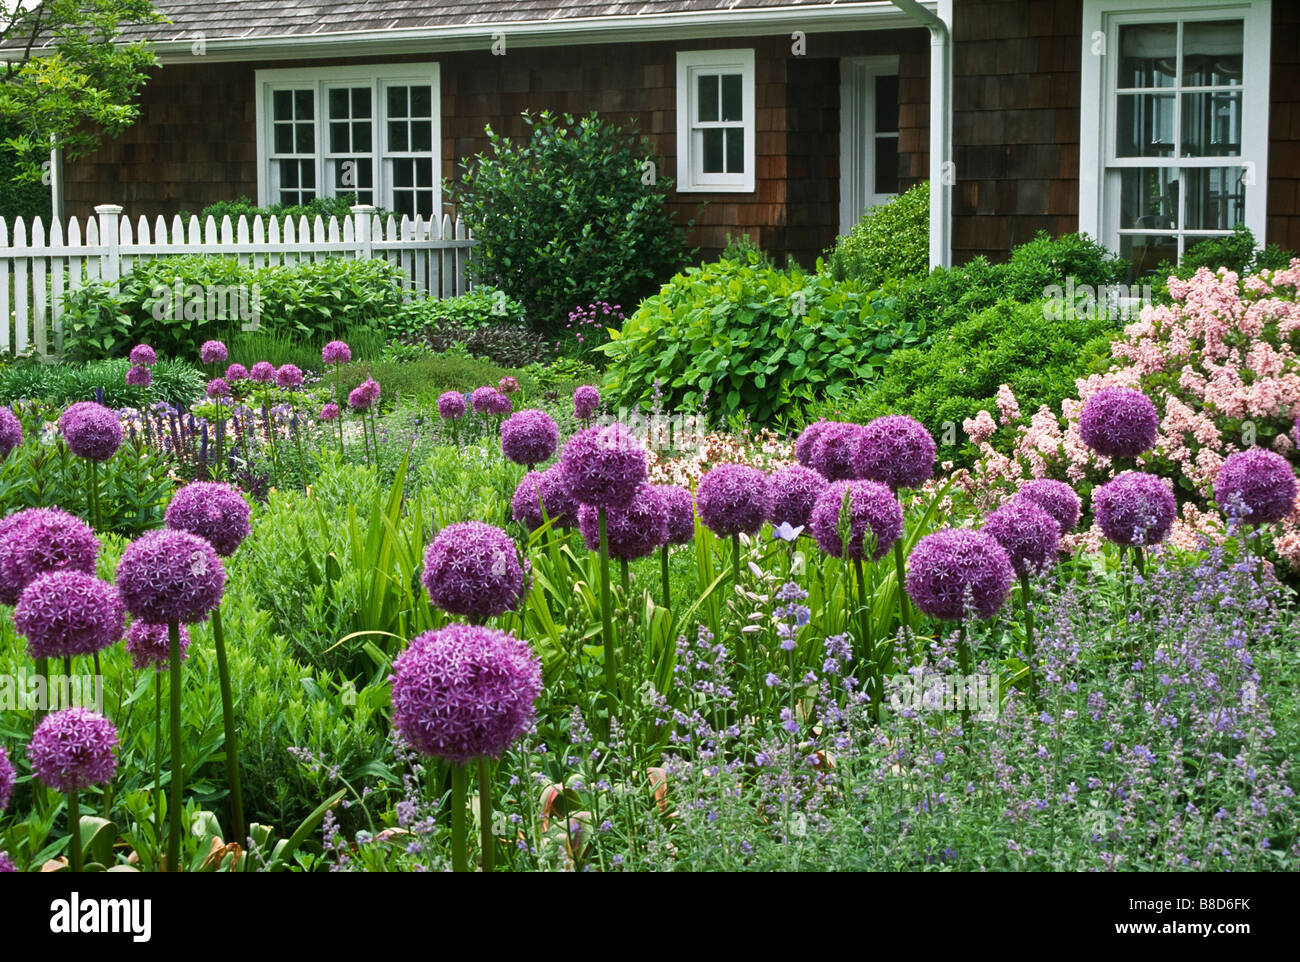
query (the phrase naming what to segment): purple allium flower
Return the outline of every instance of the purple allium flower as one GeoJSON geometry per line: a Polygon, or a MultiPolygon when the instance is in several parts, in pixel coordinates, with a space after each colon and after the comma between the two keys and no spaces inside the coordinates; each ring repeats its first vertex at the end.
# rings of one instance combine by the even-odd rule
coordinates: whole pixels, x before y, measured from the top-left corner
{"type": "Polygon", "coordinates": [[[202,344],[200,351],[200,359],[202,364],[216,364],[224,362],[228,359],[228,351],[223,342],[216,340],[208,340],[202,344]]]}
{"type": "Polygon", "coordinates": [[[33,659],[91,654],[104,650],[121,640],[125,626],[125,614],[119,594],[112,585],[80,571],[60,571],[43,574],[31,582],[23,591],[13,614],[14,628],[28,640],[28,650],[33,659]]]}
{"type": "Polygon", "coordinates": [[[56,791],[67,794],[81,791],[91,786],[110,782],[118,766],[114,751],[119,743],[117,731],[113,724],[101,715],[76,707],[72,707],[47,715],[34,730],[27,752],[35,776],[43,783],[56,791]]]}
{"type": "Polygon", "coordinates": [[[250,379],[249,371],[241,364],[237,363],[229,365],[224,375],[225,379],[228,383],[233,384],[250,379]]]}
{"type": "Polygon", "coordinates": [[[504,394],[498,391],[495,391],[490,399],[487,413],[498,416],[510,415],[514,409],[512,400],[504,394]]]}
{"type": "Polygon", "coordinates": [[[531,725],[542,686],[541,664],[528,645],[506,632],[486,627],[455,624],[419,635],[393,663],[392,686],[393,725],[418,752],[462,764],[480,757],[498,757],[531,725]]]}
{"type": "Polygon", "coordinates": [[[811,533],[823,552],[837,557],[864,558],[868,530],[874,539],[874,547],[869,560],[881,559],[903,532],[903,514],[901,506],[889,488],[877,482],[860,480],[830,482],[820,494],[810,515],[811,533]],[[848,551],[846,555],[840,529],[840,519],[846,493],[850,499],[848,551]]]}
{"type": "MultiPolygon", "coordinates": [[[[131,656],[133,669],[138,670],[152,666],[158,672],[169,670],[170,660],[170,648],[169,627],[165,624],[151,624],[137,619],[131,623],[126,636],[125,649],[131,656]]],[[[180,659],[183,663],[186,660],[190,643],[190,636],[186,626],[179,625],[180,659]]]]}
{"type": "Polygon", "coordinates": [[[601,399],[598,391],[594,386],[584,385],[576,389],[573,396],[574,410],[574,418],[583,421],[590,421],[600,404],[601,399]]]}
{"type": "Polygon", "coordinates": [[[562,483],[558,465],[553,465],[543,471],[530,471],[521,481],[517,487],[512,500],[512,517],[531,531],[543,525],[542,505],[553,527],[567,529],[576,527],[578,523],[578,503],[567,494],[562,483]]]}
{"type": "Polygon", "coordinates": [[[814,467],[812,460],[813,448],[823,432],[831,425],[839,422],[821,419],[805,427],[796,440],[794,448],[795,456],[799,464],[810,468],[814,467]]]}
{"type": "Polygon", "coordinates": [[[517,608],[527,590],[526,580],[516,543],[501,529],[482,522],[470,521],[450,525],[438,532],[425,552],[422,581],[434,605],[450,613],[474,617],[494,616],[517,608]]]}
{"type": "Polygon", "coordinates": [[[193,482],[180,488],[173,497],[165,512],[165,523],[170,529],[188,531],[207,540],[221,556],[230,556],[251,532],[249,505],[238,488],[223,482],[193,482]]]}
{"type": "Polygon", "coordinates": [[[744,533],[754,535],[760,530],[765,520],[767,495],[767,479],[761,470],[744,465],[724,464],[711,469],[702,477],[696,492],[697,507],[701,522],[718,536],[723,537],[744,533]]]}
{"type": "Polygon", "coordinates": [[[58,509],[33,508],[20,511],[0,521],[0,603],[12,605],[17,602],[24,588],[43,573],[59,571],[76,571],[94,575],[100,544],[93,531],[81,519],[58,509]]]}
{"type": "Polygon", "coordinates": [[[129,357],[130,363],[134,366],[150,367],[157,362],[156,354],[154,350],[151,346],[142,343],[134,347],[130,352],[129,357]]]}
{"type": "Polygon", "coordinates": [[[190,532],[167,529],[149,532],[127,546],[117,566],[117,586],[128,611],[136,618],[151,623],[191,623],[205,620],[220,603],[225,583],[224,567],[214,548],[207,540],[190,532]]]}
{"type": "Polygon", "coordinates": [[[0,745],[0,814],[6,809],[12,796],[12,792],[16,782],[16,774],[5,748],[0,745]]]}
{"type": "Polygon", "coordinates": [[[518,380],[511,376],[505,376],[500,379],[497,388],[499,392],[506,395],[518,392],[520,388],[518,380]]]}
{"type": "Polygon", "coordinates": [[[466,412],[466,402],[463,395],[455,391],[447,391],[440,395],[437,401],[437,406],[440,416],[445,420],[453,420],[462,417],[466,412]]]}
{"type": "MultiPolygon", "coordinates": [[[[647,556],[666,541],[668,534],[667,519],[663,502],[651,485],[641,484],[629,505],[608,509],[606,523],[610,557],[631,561],[647,556]]],[[[578,510],[579,527],[587,549],[598,552],[600,545],[598,508],[584,503],[578,510]]]]}
{"type": "Polygon", "coordinates": [[[893,490],[918,488],[932,477],[936,456],[936,443],[928,430],[918,421],[902,415],[889,415],[874,419],[862,428],[859,455],[861,459],[858,472],[860,476],[885,484],[893,490]]]}
{"type": "Polygon", "coordinates": [[[517,412],[501,424],[501,449],[506,458],[515,463],[530,467],[548,460],[555,454],[559,440],[559,428],[545,411],[530,409],[517,412]]]}
{"type": "Polygon", "coordinates": [[[1085,444],[1097,453],[1107,457],[1135,457],[1150,449],[1155,443],[1159,426],[1159,418],[1154,405],[1144,393],[1132,388],[1117,387],[1104,389],[1089,397],[1085,403],[1079,421],[1080,435],[1085,444]]]}
{"type": "Polygon", "coordinates": [[[296,389],[302,386],[304,378],[303,373],[296,365],[287,363],[278,368],[275,375],[275,382],[281,389],[296,389]]]}
{"type": "Polygon", "coordinates": [[[829,481],[854,479],[859,477],[862,466],[860,452],[863,435],[863,428],[855,423],[831,422],[821,430],[811,448],[811,467],[820,473],[829,481]]]}
{"type": "Polygon", "coordinates": [[[1174,494],[1161,478],[1144,472],[1127,471],[1093,491],[1093,504],[1096,521],[1108,539],[1119,545],[1136,546],[1156,544],[1166,538],[1176,514],[1176,500],[1174,494]]]}
{"type": "Polygon", "coordinates": [[[332,402],[328,402],[322,406],[319,417],[323,422],[331,422],[335,420],[339,417],[340,411],[338,404],[332,402]]]}
{"type": "Polygon", "coordinates": [[[348,403],[355,410],[361,411],[370,409],[378,402],[381,396],[381,387],[373,378],[368,377],[362,384],[349,393],[348,403]]]}
{"type": "Polygon", "coordinates": [[[326,364],[341,364],[350,362],[352,358],[351,350],[348,344],[339,340],[335,340],[326,344],[322,349],[322,361],[326,364]]]}
{"type": "Polygon", "coordinates": [[[962,529],[947,529],[922,537],[909,556],[905,586],[908,595],[922,612],[942,620],[954,621],[963,619],[968,601],[978,618],[988,618],[1000,608],[1009,593],[1014,575],[1012,565],[1001,545],[989,534],[962,529]]]}
{"type": "Polygon", "coordinates": [[[630,502],[647,476],[647,459],[645,447],[624,425],[617,423],[605,426],[594,426],[578,432],[572,436],[561,451],[559,462],[561,481],[567,491],[577,502],[610,508],[623,506],[630,502]]]}
{"type": "Polygon", "coordinates": [[[205,393],[209,399],[218,399],[230,397],[231,393],[230,385],[222,378],[215,378],[208,382],[205,393]]]}
{"type": "Polygon", "coordinates": [[[265,383],[270,382],[274,379],[276,371],[274,365],[267,361],[258,361],[253,366],[249,373],[249,378],[256,382],[265,383]]]}
{"type": "Polygon", "coordinates": [[[12,860],[7,853],[0,851],[0,874],[7,873],[16,873],[17,869],[12,860]]]}
{"type": "Polygon", "coordinates": [[[21,422],[8,406],[0,406],[0,460],[6,459],[12,451],[22,443],[23,434],[21,422]]]}
{"type": "Polygon", "coordinates": [[[66,441],[68,448],[74,455],[95,461],[106,461],[116,453],[123,439],[123,428],[116,413],[103,405],[88,401],[73,404],[65,410],[59,420],[59,427],[66,441]]]}
{"type": "Polygon", "coordinates": [[[1080,516],[1081,504],[1079,497],[1071,486],[1063,482],[1050,479],[1039,479],[1022,486],[1015,497],[1029,499],[1047,512],[1057,523],[1062,535],[1072,531],[1077,524],[1080,516]]]}
{"type": "Polygon", "coordinates": [[[695,531],[695,510],[691,492],[683,487],[675,485],[656,485],[655,489],[662,502],[667,528],[666,544],[674,545],[687,544],[693,540],[695,531]]]}
{"type": "Polygon", "coordinates": [[[125,384],[130,387],[145,388],[149,387],[152,382],[152,375],[148,367],[141,365],[133,365],[128,370],[125,376],[125,384]]]}
{"type": "Polygon", "coordinates": [[[474,389],[470,398],[470,404],[475,412],[482,415],[492,413],[495,406],[494,399],[499,393],[496,389],[489,386],[481,386],[474,389]]]}
{"type": "Polygon", "coordinates": [[[1293,510],[1298,492],[1295,474],[1287,459],[1272,451],[1257,446],[1244,451],[1232,454],[1222,464],[1214,484],[1215,499],[1221,510],[1227,511],[1234,502],[1250,509],[1244,520],[1254,524],[1272,523],[1281,520],[1293,510]]]}
{"type": "Polygon", "coordinates": [[[822,474],[810,468],[798,464],[779,469],[768,477],[765,510],[766,519],[778,526],[783,523],[796,527],[807,525],[817,499],[828,483],[822,474]]]}
{"type": "Polygon", "coordinates": [[[1028,498],[1014,498],[987,518],[981,530],[995,538],[1005,551],[1017,575],[1032,576],[1055,564],[1059,553],[1060,526],[1051,514],[1028,498]]]}

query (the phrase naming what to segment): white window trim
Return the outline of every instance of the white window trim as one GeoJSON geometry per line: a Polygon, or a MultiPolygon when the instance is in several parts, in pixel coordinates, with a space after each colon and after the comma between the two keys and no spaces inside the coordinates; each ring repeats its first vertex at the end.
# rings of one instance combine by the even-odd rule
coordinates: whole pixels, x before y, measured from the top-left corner
{"type": "Polygon", "coordinates": [[[676,191],[680,193],[747,193],[756,190],[756,144],[757,130],[755,110],[755,55],[753,47],[747,49],[678,51],[677,56],[676,85],[677,168],[676,191]],[[745,144],[745,171],[741,174],[704,174],[696,172],[696,157],[692,157],[690,136],[695,107],[693,73],[697,68],[729,68],[740,68],[742,75],[742,110],[745,144]]]}
{"type": "MultiPolygon", "coordinates": [[[[1271,40],[1271,0],[1184,0],[1155,4],[1150,0],[1083,0],[1079,178],[1080,182],[1079,230],[1117,251],[1119,238],[1113,215],[1119,200],[1106,197],[1103,185],[1106,164],[1113,155],[1113,95],[1117,57],[1112,55],[1117,45],[1118,23],[1178,18],[1214,19],[1242,17],[1244,21],[1243,50],[1243,114],[1241,163],[1249,180],[1246,185],[1245,223],[1261,245],[1265,242],[1267,213],[1267,185],[1271,40]]],[[[1196,158],[1181,166],[1230,166],[1230,158],[1196,158]]]]}
{"type": "Polygon", "coordinates": [[[270,94],[273,89],[291,86],[315,88],[316,180],[318,197],[334,196],[332,183],[327,177],[328,122],[324,115],[327,87],[368,83],[374,91],[373,126],[374,197],[376,206],[392,209],[392,188],[384,160],[390,153],[387,149],[387,105],[384,88],[393,84],[429,84],[432,88],[432,141],[430,155],[433,161],[434,179],[433,219],[442,214],[442,175],[441,100],[439,63],[423,63],[256,70],[255,75],[255,112],[258,173],[258,205],[265,207],[275,202],[270,190],[271,119],[270,94]]]}
{"type": "Polygon", "coordinates": [[[897,193],[878,193],[874,191],[875,178],[876,102],[874,81],[877,76],[899,74],[899,60],[898,56],[842,57],[841,64],[840,138],[840,234],[846,234],[862,217],[864,210],[896,197],[897,193]],[[850,191],[850,173],[858,182],[858,189],[850,191]],[[869,147],[861,153],[864,144],[869,147]]]}

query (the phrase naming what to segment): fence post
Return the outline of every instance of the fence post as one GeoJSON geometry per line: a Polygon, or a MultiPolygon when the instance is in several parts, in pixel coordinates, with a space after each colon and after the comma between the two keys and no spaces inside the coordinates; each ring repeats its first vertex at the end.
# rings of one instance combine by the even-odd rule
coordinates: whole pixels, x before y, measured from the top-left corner
{"type": "Polygon", "coordinates": [[[100,244],[102,248],[100,257],[101,265],[100,280],[115,287],[120,278],[120,217],[124,209],[120,205],[107,204],[94,207],[98,220],[100,244]]]}
{"type": "Polygon", "coordinates": [[[357,246],[357,258],[371,259],[373,255],[372,230],[373,219],[376,209],[373,205],[353,205],[350,209],[354,218],[354,239],[357,246]]]}

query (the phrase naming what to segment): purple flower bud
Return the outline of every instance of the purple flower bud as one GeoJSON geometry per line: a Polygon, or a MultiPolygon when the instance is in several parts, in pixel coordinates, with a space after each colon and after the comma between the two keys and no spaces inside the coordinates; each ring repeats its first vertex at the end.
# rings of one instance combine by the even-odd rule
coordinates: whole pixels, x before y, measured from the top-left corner
{"type": "Polygon", "coordinates": [[[150,386],[152,382],[152,376],[148,367],[141,365],[135,365],[129,368],[125,376],[125,382],[127,386],[141,388],[146,388],[150,386]]]}
{"type": "Polygon", "coordinates": [[[768,476],[765,512],[766,519],[778,526],[784,523],[794,527],[806,526],[809,522],[813,508],[828,482],[819,472],[802,465],[792,465],[779,470],[768,476]]]}
{"type": "Polygon", "coordinates": [[[1032,576],[1055,564],[1059,553],[1060,526],[1050,514],[1028,498],[1014,498],[988,517],[982,529],[987,534],[995,538],[1005,551],[1017,575],[1032,576]]]}
{"type": "Polygon", "coordinates": [[[547,518],[551,520],[553,527],[567,529],[576,527],[578,523],[578,504],[566,492],[561,482],[558,465],[553,465],[544,471],[530,471],[519,483],[512,499],[512,517],[531,531],[543,525],[542,508],[544,504],[547,518]]]}
{"type": "MultiPolygon", "coordinates": [[[[606,524],[610,557],[631,561],[647,556],[667,540],[668,531],[663,502],[651,485],[641,484],[631,502],[625,506],[606,509],[606,524]]],[[[579,527],[587,548],[592,551],[598,551],[600,547],[598,508],[584,504],[578,509],[579,527]]]]}
{"type": "Polygon", "coordinates": [[[437,401],[437,406],[440,416],[445,420],[453,420],[462,417],[466,412],[466,402],[463,395],[455,391],[448,391],[440,395],[437,401]]]}
{"type": "Polygon", "coordinates": [[[470,521],[450,525],[438,532],[425,552],[422,581],[434,605],[450,613],[474,617],[494,616],[517,608],[528,590],[517,544],[503,531],[486,523],[470,521]]]}
{"type": "Polygon", "coordinates": [[[611,508],[623,506],[630,502],[647,476],[647,459],[644,445],[621,423],[584,429],[571,437],[561,452],[559,463],[562,482],[571,497],[581,503],[611,508]]]}
{"type": "Polygon", "coordinates": [[[322,350],[322,361],[326,364],[341,364],[351,362],[352,356],[349,345],[342,341],[335,340],[326,344],[322,350]]]}
{"type": "Polygon", "coordinates": [[[655,489],[663,504],[667,529],[666,543],[672,545],[688,544],[693,540],[695,532],[695,510],[691,492],[684,487],[673,485],[656,485],[655,489]]]}
{"type": "Polygon", "coordinates": [[[905,583],[907,593],[921,612],[942,620],[955,621],[964,619],[968,603],[978,618],[988,618],[1001,607],[1010,591],[1014,573],[1010,560],[996,539],[984,533],[960,529],[947,529],[922,537],[909,556],[905,583]]]}
{"type": "MultiPolygon", "coordinates": [[[[170,662],[170,647],[169,626],[165,624],[150,624],[136,619],[129,627],[126,638],[125,649],[131,656],[133,669],[140,670],[152,666],[159,673],[169,670],[170,662]]],[[[179,637],[180,659],[183,663],[187,658],[191,639],[187,627],[179,625],[179,637]]]]}
{"type": "Polygon", "coordinates": [[[16,448],[22,443],[23,433],[21,422],[9,407],[0,405],[0,460],[4,460],[16,448]]]}
{"type": "Polygon", "coordinates": [[[932,477],[936,456],[936,443],[927,429],[915,419],[899,415],[889,415],[872,420],[862,430],[859,452],[859,476],[885,484],[893,490],[918,488],[932,477]]]}
{"type": "Polygon", "coordinates": [[[110,721],[98,714],[74,707],[47,715],[33,733],[27,752],[35,776],[43,783],[56,791],[68,794],[111,781],[116,771],[117,761],[114,752],[119,743],[117,730],[110,721]]]}
{"type": "Polygon", "coordinates": [[[130,363],[134,366],[138,366],[149,367],[155,364],[157,360],[155,351],[148,345],[143,343],[134,347],[129,354],[130,363]]]}
{"type": "Polygon", "coordinates": [[[275,382],[281,389],[296,389],[302,386],[304,378],[303,373],[295,364],[284,364],[276,371],[275,382]]]}
{"type": "Polygon", "coordinates": [[[116,453],[123,439],[123,430],[118,415],[113,410],[94,402],[87,401],[73,404],[64,411],[59,421],[59,427],[70,451],[75,455],[94,461],[106,461],[116,453]]]}
{"type": "Polygon", "coordinates": [[[1050,479],[1040,479],[1031,482],[1020,488],[1015,497],[1029,499],[1047,512],[1057,523],[1062,534],[1072,531],[1078,523],[1081,509],[1080,499],[1073,489],[1066,483],[1050,479]]]}

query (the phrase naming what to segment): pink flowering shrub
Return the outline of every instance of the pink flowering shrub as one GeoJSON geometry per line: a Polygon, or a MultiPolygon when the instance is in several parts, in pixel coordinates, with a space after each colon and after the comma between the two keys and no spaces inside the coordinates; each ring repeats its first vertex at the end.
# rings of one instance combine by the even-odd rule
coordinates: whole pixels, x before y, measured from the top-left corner
{"type": "MultiPolygon", "coordinates": [[[[1016,434],[1009,450],[998,451],[989,443],[995,418],[986,411],[963,424],[967,434],[980,448],[981,459],[959,480],[982,507],[993,507],[1028,480],[1049,477],[1070,482],[1082,495],[1127,467],[1164,476],[1177,493],[1181,511],[1171,533],[1171,542],[1192,547],[1199,532],[1214,536],[1223,532],[1223,518],[1213,502],[1213,484],[1226,457],[1259,444],[1296,461],[1295,443],[1290,435],[1300,409],[1300,259],[1293,259],[1285,270],[1263,270],[1242,280],[1232,271],[1202,269],[1186,281],[1172,276],[1167,283],[1173,303],[1147,306],[1110,346],[1115,362],[1109,371],[1076,380],[1077,398],[1064,399],[1060,414],[1044,406],[1024,417],[1007,386],[998,392],[999,422],[1016,424],[1016,434]],[[1086,401],[1102,389],[1125,386],[1141,390],[1154,402],[1161,423],[1153,449],[1129,463],[1117,465],[1090,450],[1079,434],[1079,417],[1086,401]]],[[[1271,530],[1276,556],[1300,569],[1300,512],[1297,508],[1271,530]]],[[[1099,543],[1100,534],[1094,529],[1065,539],[1068,546],[1099,543]]]]}

